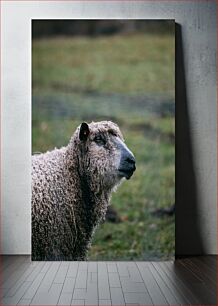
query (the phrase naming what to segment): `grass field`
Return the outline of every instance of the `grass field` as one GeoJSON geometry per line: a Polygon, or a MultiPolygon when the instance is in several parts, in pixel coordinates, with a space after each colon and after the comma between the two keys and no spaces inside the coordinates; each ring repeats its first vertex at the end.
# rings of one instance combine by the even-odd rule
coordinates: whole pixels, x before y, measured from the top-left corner
{"type": "Polygon", "coordinates": [[[150,259],[164,259],[171,258],[174,254],[175,237],[174,232],[174,217],[154,217],[151,211],[161,207],[168,207],[175,202],[175,170],[174,166],[175,158],[174,137],[175,133],[174,110],[174,35],[160,35],[136,34],[132,35],[91,38],[86,37],[42,39],[33,41],[33,93],[32,116],[32,152],[44,152],[53,148],[66,145],[75,129],[84,119],[86,122],[108,119],[112,120],[119,124],[129,147],[135,154],[137,165],[137,170],[131,180],[125,181],[112,198],[112,204],[119,214],[122,222],[115,224],[106,222],[100,226],[95,235],[92,247],[89,253],[89,259],[97,260],[150,259]]]}

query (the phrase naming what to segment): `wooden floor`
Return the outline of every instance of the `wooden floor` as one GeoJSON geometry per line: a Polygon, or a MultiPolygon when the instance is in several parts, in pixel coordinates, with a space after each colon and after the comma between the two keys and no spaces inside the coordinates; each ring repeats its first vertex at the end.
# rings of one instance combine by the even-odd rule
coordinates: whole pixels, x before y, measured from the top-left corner
{"type": "Polygon", "coordinates": [[[165,262],[31,262],[30,256],[1,256],[1,287],[2,301],[0,305],[216,305],[217,273],[216,268],[217,258],[214,256],[198,257],[194,257],[177,260],[175,263],[171,261],[165,262]]]}

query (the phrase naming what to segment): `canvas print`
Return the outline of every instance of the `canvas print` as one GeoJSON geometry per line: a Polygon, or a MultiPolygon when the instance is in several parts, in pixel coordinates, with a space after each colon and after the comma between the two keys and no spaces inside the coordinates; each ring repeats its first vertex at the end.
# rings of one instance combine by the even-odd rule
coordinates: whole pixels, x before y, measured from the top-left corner
{"type": "Polygon", "coordinates": [[[173,258],[175,245],[175,24],[173,20],[32,20],[32,203],[32,260],[164,260],[173,258]]]}

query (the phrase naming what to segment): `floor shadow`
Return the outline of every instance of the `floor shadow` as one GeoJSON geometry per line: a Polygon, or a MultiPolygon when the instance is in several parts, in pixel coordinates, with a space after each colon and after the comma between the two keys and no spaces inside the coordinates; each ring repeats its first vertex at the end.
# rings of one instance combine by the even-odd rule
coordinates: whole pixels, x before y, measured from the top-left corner
{"type": "Polygon", "coordinates": [[[176,212],[176,216],[175,223],[176,221],[175,244],[175,257],[177,258],[181,256],[198,254],[196,255],[204,254],[204,246],[203,239],[201,236],[198,208],[196,177],[194,167],[192,144],[192,138],[190,126],[190,118],[188,106],[191,104],[187,97],[186,83],[184,61],[184,54],[182,38],[182,30],[181,25],[176,24],[176,212]]]}

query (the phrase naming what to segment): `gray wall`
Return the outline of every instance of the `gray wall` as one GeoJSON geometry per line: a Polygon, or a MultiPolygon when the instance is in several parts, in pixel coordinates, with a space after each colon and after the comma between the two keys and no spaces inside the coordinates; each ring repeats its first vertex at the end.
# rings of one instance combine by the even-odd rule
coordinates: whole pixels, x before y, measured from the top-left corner
{"type": "Polygon", "coordinates": [[[1,208],[2,234],[2,242],[1,251],[5,254],[30,254],[31,250],[31,178],[30,173],[31,157],[31,19],[44,18],[87,18],[112,18],[173,19],[182,26],[177,28],[177,71],[176,75],[177,83],[177,121],[176,125],[177,133],[176,147],[177,155],[176,165],[177,169],[176,177],[177,181],[176,200],[176,255],[206,253],[217,254],[216,220],[217,216],[216,206],[217,202],[216,197],[216,97],[216,1],[131,1],[109,2],[104,1],[50,2],[35,1],[30,3],[25,1],[3,1],[2,6],[2,92],[2,202],[1,208]]]}

